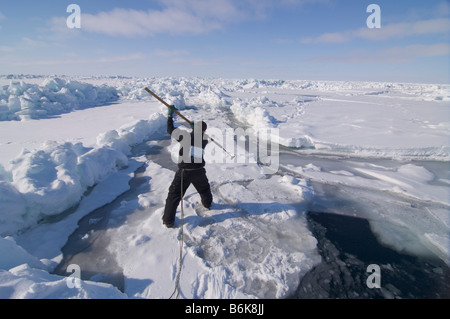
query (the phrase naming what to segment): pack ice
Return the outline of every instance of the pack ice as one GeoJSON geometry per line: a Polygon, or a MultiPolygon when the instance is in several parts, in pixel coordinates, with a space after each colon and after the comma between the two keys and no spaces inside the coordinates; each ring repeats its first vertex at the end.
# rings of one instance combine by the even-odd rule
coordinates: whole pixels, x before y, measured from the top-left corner
{"type": "Polygon", "coordinates": [[[292,294],[302,277],[321,261],[316,240],[308,228],[305,215],[316,195],[311,182],[371,189],[387,194],[409,198],[414,202],[434,204],[417,215],[406,217],[401,210],[390,216],[375,212],[366,217],[382,242],[399,250],[420,255],[418,242],[449,264],[449,174],[442,170],[429,170],[421,162],[445,165],[450,159],[449,85],[394,83],[208,79],[188,78],[61,77],[18,76],[14,79],[0,78],[0,248],[0,298],[168,298],[172,292],[177,273],[178,243],[179,229],[165,230],[160,220],[168,188],[176,168],[170,154],[176,146],[165,133],[167,110],[143,90],[148,87],[193,120],[203,120],[218,132],[243,128],[255,133],[260,129],[276,129],[282,149],[306,155],[336,157],[335,167],[326,168],[320,163],[282,162],[277,174],[267,175],[260,167],[257,154],[248,154],[236,141],[222,140],[228,149],[247,156],[231,161],[211,142],[207,151],[207,172],[213,191],[215,208],[209,212],[202,211],[199,197],[191,187],[185,197],[185,239],[180,291],[183,298],[282,298],[292,294]],[[84,263],[96,256],[78,256],[83,280],[80,287],[70,288],[65,277],[53,273],[63,259],[62,250],[71,234],[78,229],[78,221],[103,207],[109,207],[108,213],[88,220],[93,229],[79,239],[95,249],[110,252],[124,285],[118,287],[101,282],[105,274],[88,272],[84,263]],[[354,160],[351,167],[339,164],[339,158],[364,159],[363,163],[354,160]],[[378,159],[396,162],[394,166],[379,164],[378,159]],[[414,239],[409,246],[405,239],[414,239]]]}

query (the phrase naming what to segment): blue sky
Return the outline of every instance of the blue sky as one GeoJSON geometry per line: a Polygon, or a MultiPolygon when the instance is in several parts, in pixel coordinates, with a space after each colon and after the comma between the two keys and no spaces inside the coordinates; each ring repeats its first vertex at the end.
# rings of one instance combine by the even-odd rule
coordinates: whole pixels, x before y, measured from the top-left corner
{"type": "Polygon", "coordinates": [[[450,29],[450,2],[446,0],[255,0],[93,0],[42,0],[38,1],[2,0],[0,4],[0,74],[118,75],[148,77],[157,76],[185,76],[237,78],[332,80],[449,83],[450,29]],[[366,22],[370,14],[366,12],[368,5],[374,3],[381,7],[381,29],[368,29],[366,22]],[[81,29],[69,29],[66,22],[70,14],[65,11],[71,2],[81,7],[81,29]]]}

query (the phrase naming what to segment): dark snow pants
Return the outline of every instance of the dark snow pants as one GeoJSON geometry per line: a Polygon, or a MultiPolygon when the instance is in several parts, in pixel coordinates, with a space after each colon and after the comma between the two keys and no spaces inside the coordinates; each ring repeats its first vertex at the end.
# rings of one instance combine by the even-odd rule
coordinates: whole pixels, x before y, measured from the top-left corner
{"type": "Polygon", "coordinates": [[[181,193],[184,195],[189,187],[192,183],[201,197],[201,201],[204,207],[210,208],[213,199],[209,182],[206,175],[206,171],[203,167],[199,169],[192,170],[186,169],[179,169],[176,173],[171,185],[170,185],[165,207],[163,218],[163,222],[167,225],[170,225],[174,223],[177,208],[181,200],[181,193]],[[181,188],[182,178],[183,180],[183,188],[181,188]]]}

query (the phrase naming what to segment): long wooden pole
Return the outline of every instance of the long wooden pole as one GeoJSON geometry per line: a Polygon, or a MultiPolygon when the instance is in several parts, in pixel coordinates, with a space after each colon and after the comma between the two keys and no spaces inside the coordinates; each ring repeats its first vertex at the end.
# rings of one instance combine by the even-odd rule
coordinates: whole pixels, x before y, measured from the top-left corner
{"type": "MultiPolygon", "coordinates": [[[[145,88],[146,91],[162,103],[169,108],[171,107],[171,106],[154,93],[150,90],[147,88],[145,88]]],[[[174,112],[183,119],[190,125],[192,125],[192,122],[182,115],[179,111],[175,109],[174,112]]]]}

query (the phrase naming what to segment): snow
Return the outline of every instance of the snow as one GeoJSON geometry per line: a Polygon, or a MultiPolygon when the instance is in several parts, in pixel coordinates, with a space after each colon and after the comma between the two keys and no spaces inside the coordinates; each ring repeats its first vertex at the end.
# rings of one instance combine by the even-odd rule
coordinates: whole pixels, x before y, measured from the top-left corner
{"type": "Polygon", "coordinates": [[[63,144],[54,142],[46,142],[39,148],[31,151],[25,150],[15,159],[10,162],[10,169],[5,174],[7,178],[0,183],[5,190],[5,205],[14,206],[1,215],[0,234],[14,233],[24,228],[32,226],[40,219],[63,212],[78,203],[85,191],[112,173],[128,165],[127,155],[130,151],[130,146],[142,141],[148,136],[163,128],[165,121],[161,114],[155,114],[152,118],[146,121],[141,120],[128,126],[99,135],[96,146],[90,147],[85,147],[80,143],[67,142],[63,144]],[[21,220],[17,221],[17,216],[21,216],[21,220]]]}
{"type": "Polygon", "coordinates": [[[90,84],[71,80],[67,81],[59,78],[48,78],[40,85],[26,83],[23,81],[11,81],[9,85],[4,85],[0,91],[0,120],[38,119],[72,111],[78,109],[100,105],[117,100],[118,96],[115,88],[106,86],[97,87],[90,84]]]}
{"type": "Polygon", "coordinates": [[[58,276],[49,274],[48,271],[32,268],[28,264],[24,264],[6,271],[0,272],[0,298],[5,299],[63,299],[124,299],[127,297],[114,287],[110,285],[85,281],[80,281],[80,288],[70,288],[65,277],[58,276]]]}
{"type": "Polygon", "coordinates": [[[21,247],[17,245],[13,238],[9,237],[0,238],[0,251],[2,254],[2,256],[8,256],[8,258],[2,258],[0,265],[1,269],[10,269],[23,264],[27,264],[34,268],[45,268],[41,261],[34,256],[30,254],[21,247]]]}
{"type": "MultiPolygon", "coordinates": [[[[381,192],[380,202],[398,195],[420,205],[432,202],[434,206],[408,216],[400,209],[389,215],[374,210],[365,216],[381,242],[398,250],[421,255],[431,252],[450,265],[449,175],[430,170],[428,162],[448,163],[450,159],[449,85],[393,83],[211,79],[186,78],[54,77],[21,77],[13,79],[0,77],[0,254],[0,298],[169,298],[177,275],[179,229],[166,229],[161,222],[163,207],[175,167],[170,154],[176,154],[178,143],[168,141],[166,131],[166,109],[143,90],[147,87],[181,110],[188,119],[207,121],[209,134],[238,156],[233,160],[211,142],[206,149],[207,173],[214,195],[213,211],[202,211],[198,194],[191,186],[184,198],[184,252],[180,291],[183,298],[283,298],[295,291],[302,276],[320,262],[316,239],[308,228],[305,215],[316,196],[310,181],[381,192]],[[81,287],[70,288],[65,277],[52,273],[63,258],[62,249],[82,218],[95,210],[111,203],[127,191],[131,194],[112,208],[101,235],[109,243],[104,249],[111,253],[123,273],[124,287],[122,292],[112,285],[100,282],[104,274],[99,273],[81,281],[81,287]],[[319,161],[312,163],[280,162],[280,171],[267,172],[258,165],[256,152],[248,154],[243,136],[235,142],[234,135],[240,127],[251,135],[264,130],[283,147],[309,154],[331,157],[347,156],[365,161],[351,160],[328,169],[319,161]],[[143,184],[135,189],[131,185],[137,179],[144,180],[143,184]],[[386,164],[394,158],[396,165],[386,164]]],[[[102,217],[89,219],[88,224],[94,227],[103,223],[102,217]]],[[[88,232],[82,240],[91,241],[92,234],[88,232]]]]}

